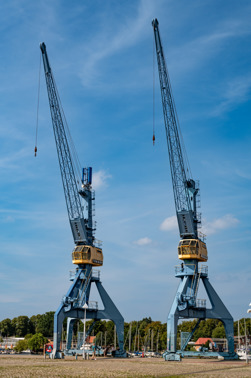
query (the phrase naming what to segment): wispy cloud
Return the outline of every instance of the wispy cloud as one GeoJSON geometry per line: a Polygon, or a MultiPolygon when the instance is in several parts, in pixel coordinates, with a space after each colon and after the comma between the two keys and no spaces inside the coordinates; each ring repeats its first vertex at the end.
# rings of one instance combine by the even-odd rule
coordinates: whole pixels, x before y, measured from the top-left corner
{"type": "Polygon", "coordinates": [[[244,179],[251,180],[251,173],[249,169],[249,167],[246,171],[243,167],[240,169],[241,168],[237,168],[235,171],[236,175],[244,179]]]}
{"type": "Polygon", "coordinates": [[[225,85],[224,92],[222,95],[222,100],[217,107],[213,110],[212,115],[214,116],[218,116],[224,113],[230,109],[246,101],[250,98],[251,94],[251,72],[250,74],[234,78],[229,82],[225,85]]]}
{"type": "Polygon", "coordinates": [[[172,216],[167,218],[162,222],[160,226],[160,230],[165,231],[170,231],[177,230],[178,226],[177,220],[176,216],[172,216]]]}
{"type": "Polygon", "coordinates": [[[251,34],[251,30],[249,20],[248,18],[244,19],[242,14],[240,17],[235,19],[233,18],[229,19],[224,22],[221,21],[218,25],[215,25],[214,29],[210,28],[208,33],[206,33],[187,42],[182,46],[180,46],[173,51],[173,56],[172,61],[176,62],[174,68],[180,70],[184,73],[188,70],[193,70],[200,66],[204,61],[208,61],[209,58],[214,56],[218,53],[220,49],[225,48],[227,40],[238,38],[251,34]],[[185,58],[186,63],[184,66],[184,59],[185,58]]]}
{"type": "Polygon", "coordinates": [[[9,170],[12,169],[17,169],[18,165],[20,164],[20,160],[25,158],[30,155],[31,155],[29,150],[25,148],[23,148],[19,150],[18,151],[8,155],[9,156],[0,157],[0,168],[9,170]]]}
{"type": "Polygon", "coordinates": [[[146,237],[142,238],[141,238],[136,241],[134,241],[134,244],[141,246],[147,245],[151,243],[152,241],[150,238],[146,237]]]}
{"type": "Polygon", "coordinates": [[[105,171],[103,170],[99,170],[101,171],[95,172],[93,174],[93,188],[96,190],[103,188],[107,186],[107,180],[112,177],[112,176],[105,171]]]}
{"type": "Polygon", "coordinates": [[[86,40],[84,50],[88,52],[84,57],[83,65],[80,76],[81,76],[82,82],[85,87],[90,87],[97,86],[97,79],[100,75],[99,74],[100,70],[102,70],[101,65],[105,59],[116,54],[121,51],[135,44],[145,36],[146,26],[152,18],[153,12],[155,7],[151,1],[147,0],[141,0],[136,11],[132,14],[130,11],[129,15],[125,12],[124,22],[117,24],[114,19],[112,28],[103,29],[89,41],[90,45],[86,45],[87,41],[86,40]],[[96,49],[92,49],[94,45],[96,49]]]}
{"type": "Polygon", "coordinates": [[[205,222],[201,230],[204,234],[209,235],[213,234],[221,230],[225,230],[236,226],[239,222],[239,220],[232,215],[231,214],[227,214],[220,218],[218,218],[216,219],[211,222],[205,222]]]}
{"type": "Polygon", "coordinates": [[[5,303],[3,304],[12,303],[19,303],[21,301],[19,297],[15,297],[8,295],[0,295],[0,303],[5,303]]]}
{"type": "MultiPolygon", "coordinates": [[[[216,233],[216,232],[234,227],[239,223],[239,220],[232,215],[231,214],[227,214],[223,216],[223,217],[215,219],[211,222],[207,222],[205,221],[203,222],[203,226],[201,230],[204,234],[209,235],[216,233]]],[[[176,216],[166,218],[160,225],[160,230],[165,231],[173,231],[178,229],[178,225],[176,216]]]]}

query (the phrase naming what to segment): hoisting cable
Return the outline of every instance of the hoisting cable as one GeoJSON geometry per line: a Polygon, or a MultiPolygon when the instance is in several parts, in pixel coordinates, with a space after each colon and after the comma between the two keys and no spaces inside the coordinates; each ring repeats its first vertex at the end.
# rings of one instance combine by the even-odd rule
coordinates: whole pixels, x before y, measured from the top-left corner
{"type": "Polygon", "coordinates": [[[153,138],[152,136],[153,143],[153,147],[155,144],[155,52],[154,39],[154,35],[153,38],[153,138]]]}
{"type": "Polygon", "coordinates": [[[41,68],[41,55],[42,55],[40,52],[40,57],[39,70],[38,87],[38,93],[37,110],[36,127],[35,142],[35,146],[34,150],[35,156],[36,158],[37,152],[37,144],[38,128],[38,122],[39,108],[40,92],[40,84],[41,68]]]}
{"type": "MultiPolygon", "coordinates": [[[[192,179],[192,174],[189,162],[188,157],[185,146],[182,133],[181,130],[178,116],[176,106],[174,101],[173,100],[173,105],[174,109],[176,122],[179,136],[180,139],[180,143],[183,155],[185,168],[186,174],[190,178],[192,179]]],[[[167,73],[167,76],[169,84],[170,92],[173,98],[172,91],[173,93],[169,75],[168,71],[167,73]]]]}
{"type": "Polygon", "coordinates": [[[54,86],[55,84],[55,90],[56,90],[60,108],[61,110],[62,117],[64,122],[65,130],[66,133],[68,138],[67,139],[72,157],[72,160],[74,172],[77,180],[77,183],[80,184],[81,182],[81,166],[79,158],[77,153],[76,148],[71,135],[69,127],[67,122],[59,93],[57,88],[56,83],[53,76],[54,86]]]}

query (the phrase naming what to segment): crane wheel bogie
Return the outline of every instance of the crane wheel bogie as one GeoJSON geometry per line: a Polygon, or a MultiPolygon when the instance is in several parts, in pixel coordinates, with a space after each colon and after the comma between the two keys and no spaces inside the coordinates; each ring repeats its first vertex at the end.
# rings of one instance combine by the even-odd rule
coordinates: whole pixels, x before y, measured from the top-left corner
{"type": "Polygon", "coordinates": [[[208,260],[207,248],[205,243],[198,239],[183,239],[179,242],[178,249],[178,255],[179,259],[184,260],[189,259],[193,259],[204,262],[208,260]]]}
{"type": "Polygon", "coordinates": [[[95,266],[102,266],[103,264],[103,254],[102,249],[92,246],[83,245],[79,245],[74,248],[74,249],[72,253],[72,260],[73,264],[81,265],[85,264],[89,264],[95,266]]]}

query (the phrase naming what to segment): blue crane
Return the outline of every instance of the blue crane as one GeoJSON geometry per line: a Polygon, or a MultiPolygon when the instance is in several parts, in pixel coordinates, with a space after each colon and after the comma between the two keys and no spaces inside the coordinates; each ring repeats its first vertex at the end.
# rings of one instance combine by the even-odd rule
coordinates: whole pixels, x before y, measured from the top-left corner
{"type": "Polygon", "coordinates": [[[48,94],[52,121],[60,169],[64,191],[68,215],[75,244],[80,245],[86,244],[93,246],[94,238],[92,224],[92,202],[93,198],[91,189],[92,169],[90,168],[85,168],[83,172],[82,187],[80,190],[78,187],[77,180],[75,174],[73,162],[66,134],[65,120],[58,94],[55,82],[49,62],[45,44],[43,42],[40,47],[42,52],[43,61],[48,94]],[[88,212],[87,219],[84,216],[83,206],[81,202],[81,197],[86,201],[88,212]]]}
{"type": "MultiPolygon", "coordinates": [[[[92,167],[83,168],[81,180],[77,180],[76,171],[74,167],[72,155],[66,133],[68,128],[48,57],[45,44],[41,42],[40,47],[42,56],[50,109],[59,163],[65,197],[69,220],[73,236],[75,247],[72,253],[72,261],[77,267],[75,272],[71,279],[73,282],[62,302],[55,314],[54,321],[54,331],[53,358],[59,358],[63,356],[60,350],[60,345],[63,321],[67,316],[67,342],[65,354],[75,354],[76,350],[71,349],[72,334],[74,322],[78,319],[94,319],[93,327],[96,321],[103,319],[109,319],[113,321],[115,325],[118,338],[119,349],[116,354],[119,356],[124,356],[123,344],[124,342],[124,319],[105,290],[100,280],[100,272],[92,268],[103,265],[103,253],[94,236],[95,229],[93,226],[93,202],[95,198],[94,192],[92,189],[92,167]],[[89,301],[92,282],[95,283],[104,306],[103,310],[98,309],[97,302],[93,303],[89,301]]],[[[84,338],[78,347],[85,343],[84,338]]]]}
{"type": "Polygon", "coordinates": [[[184,159],[185,154],[181,142],[181,137],[178,118],[167,68],[159,31],[159,23],[156,18],[152,22],[156,51],[165,127],[168,149],[172,181],[176,212],[180,236],[181,239],[178,246],[178,256],[182,261],[181,265],[176,268],[176,277],[180,277],[180,284],[169,314],[167,324],[167,351],[164,355],[166,360],[179,359],[181,355],[188,354],[185,349],[198,326],[201,320],[208,318],[221,320],[224,325],[228,344],[228,352],[221,354],[224,358],[236,358],[234,347],[233,319],[225,306],[213,288],[208,279],[208,271],[207,266],[203,265],[199,266],[199,262],[206,262],[208,258],[207,248],[205,241],[205,237],[198,229],[201,223],[201,215],[198,211],[199,186],[191,177],[188,163],[184,159]],[[184,341],[180,351],[176,351],[177,337],[177,331],[178,319],[197,318],[197,322],[194,328],[184,341]],[[206,300],[197,299],[199,284],[202,279],[203,283],[212,307],[209,309],[206,308],[206,300]]]}

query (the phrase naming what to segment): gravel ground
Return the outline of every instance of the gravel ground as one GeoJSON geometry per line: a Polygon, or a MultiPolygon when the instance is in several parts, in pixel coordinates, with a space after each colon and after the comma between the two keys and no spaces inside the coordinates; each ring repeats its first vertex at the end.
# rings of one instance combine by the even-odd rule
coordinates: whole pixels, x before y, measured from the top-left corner
{"type": "Polygon", "coordinates": [[[133,378],[144,377],[201,377],[205,378],[210,377],[243,377],[251,377],[251,364],[247,364],[243,361],[224,361],[196,359],[184,359],[180,362],[167,362],[160,358],[146,358],[116,359],[100,357],[96,360],[84,360],[79,357],[77,361],[71,357],[67,357],[63,360],[55,360],[45,359],[41,356],[27,355],[0,355],[0,377],[11,378],[23,377],[21,378],[60,377],[121,377],[133,378]]]}

